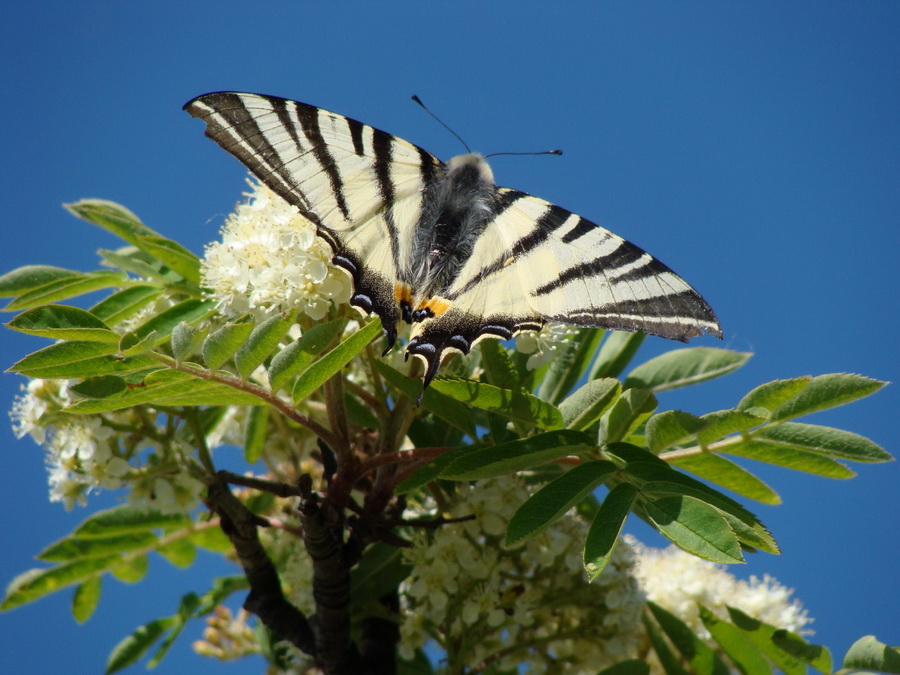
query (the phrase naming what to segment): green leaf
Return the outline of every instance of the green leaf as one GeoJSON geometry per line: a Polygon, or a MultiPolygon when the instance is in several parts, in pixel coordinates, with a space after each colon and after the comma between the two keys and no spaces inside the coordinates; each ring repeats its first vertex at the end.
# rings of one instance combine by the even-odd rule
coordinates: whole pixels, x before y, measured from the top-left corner
{"type": "Polygon", "coordinates": [[[766,418],[760,417],[741,410],[722,410],[706,414],[700,417],[708,424],[697,433],[698,440],[701,445],[706,446],[730,434],[747,430],[766,422],[766,418]]]}
{"type": "Polygon", "coordinates": [[[120,337],[102,321],[90,313],[79,308],[62,305],[46,305],[23,312],[5,326],[23,333],[61,340],[76,340],[117,344],[120,337]]]}
{"type": "Polygon", "coordinates": [[[279,390],[289,379],[309,366],[315,359],[317,355],[321,353],[335,341],[342,332],[346,324],[346,319],[342,317],[323,324],[318,324],[305,331],[299,339],[289,344],[275,355],[272,359],[268,370],[270,385],[273,391],[279,390]]]}
{"type": "Polygon", "coordinates": [[[119,272],[105,270],[61,278],[21,294],[9,303],[3,311],[9,311],[26,309],[67,299],[105,288],[120,286],[127,283],[127,277],[119,272]]]}
{"type": "Polygon", "coordinates": [[[615,442],[606,445],[604,448],[604,454],[611,457],[617,458],[622,462],[630,465],[636,463],[639,467],[646,463],[660,470],[666,475],[672,472],[669,463],[663,460],[645,448],[639,447],[633,444],[624,442],[615,442]]]}
{"type": "Polygon", "coordinates": [[[120,340],[119,345],[120,352],[126,356],[137,356],[145,354],[153,349],[157,345],[165,341],[165,337],[158,340],[158,332],[154,330],[138,339],[134,339],[132,335],[128,334],[122,337],[128,338],[128,340],[120,340]]]}
{"type": "Polygon", "coordinates": [[[102,588],[102,577],[98,575],[87,579],[76,588],[72,601],[72,610],[73,616],[79,624],[86,622],[93,614],[99,602],[102,588]]]}
{"type": "Polygon", "coordinates": [[[774,442],[753,439],[730,445],[720,451],[724,453],[735,455],[794,470],[835,479],[846,479],[851,478],[857,474],[843,464],[820,454],[797,449],[774,442]]]}
{"type": "Polygon", "coordinates": [[[441,474],[442,478],[459,481],[477,480],[507,474],[545,464],[559,458],[587,450],[594,447],[589,435],[571,430],[558,430],[491,446],[482,446],[455,459],[447,465],[441,474]]]}
{"type": "Polygon", "coordinates": [[[361,606],[370,601],[374,601],[395,590],[399,585],[412,572],[412,565],[403,561],[402,549],[382,542],[377,542],[365,550],[360,561],[351,572],[351,585],[350,596],[354,605],[361,606]]]}
{"type": "Polygon", "coordinates": [[[50,562],[63,562],[87,558],[107,556],[112,553],[122,553],[137,550],[153,548],[158,540],[157,536],[150,532],[140,532],[118,533],[105,536],[94,536],[84,537],[76,535],[69,535],[45,548],[37,557],[42,560],[50,562]]]}
{"type": "Polygon", "coordinates": [[[73,534],[83,537],[96,536],[106,536],[155,530],[169,531],[175,529],[192,526],[192,521],[187,515],[165,513],[147,508],[139,508],[124,505],[101,511],[88,518],[80,524],[73,534]]]}
{"type": "Polygon", "coordinates": [[[672,651],[668,643],[660,631],[656,623],[655,624],[645,612],[642,622],[656,654],[664,671],[665,675],[689,675],[687,670],[681,665],[680,660],[672,651]]]}
{"type": "Polygon", "coordinates": [[[144,386],[130,388],[124,395],[113,398],[80,401],[65,408],[66,412],[77,414],[96,413],[122,409],[143,404],[151,404],[159,406],[210,406],[233,405],[264,405],[263,401],[254,395],[221,383],[198,379],[187,373],[170,370],[159,370],[148,375],[144,381],[144,386]]]}
{"type": "Polygon", "coordinates": [[[628,389],[618,398],[612,406],[601,418],[599,440],[601,445],[619,441],[625,438],[648,418],[656,408],[658,402],[650,391],[643,389],[628,389]]]}
{"type": "Polygon", "coordinates": [[[482,446],[462,446],[446,452],[432,459],[420,467],[394,489],[396,494],[405,494],[439,478],[446,467],[452,462],[470,452],[480,450],[482,446]]]}
{"type": "Polygon", "coordinates": [[[164,292],[157,287],[146,285],[136,285],[118,291],[93,306],[89,311],[108,325],[112,326],[135,315],[141,310],[159,298],[164,292]]]}
{"type": "Polygon", "coordinates": [[[196,323],[214,314],[215,303],[211,300],[202,300],[193,298],[181,302],[151,318],[121,338],[120,349],[124,351],[143,343],[143,349],[146,351],[168,340],[176,326],[183,322],[190,324],[196,323]]]}
{"type": "Polygon", "coordinates": [[[697,556],[714,562],[727,563],[739,563],[744,561],[739,542],[724,516],[714,507],[696,498],[684,495],[673,495],[656,498],[649,497],[645,492],[642,502],[647,516],[660,533],[681,548],[697,556]]]}
{"type": "Polygon", "coordinates": [[[13,297],[40,287],[69,278],[82,277],[81,273],[58,267],[42,265],[30,265],[15,269],[0,276],[0,297],[13,297]]]}
{"type": "MultiPolygon", "coordinates": [[[[476,436],[475,425],[471,409],[465,405],[429,387],[425,392],[421,406],[430,411],[437,417],[470,436],[476,436]]],[[[374,364],[376,368],[389,384],[413,401],[421,391],[421,382],[407,377],[381,360],[376,360],[374,364]]]]}
{"type": "Polygon", "coordinates": [[[782,421],[845,404],[872,394],[884,387],[887,383],[854,374],[839,373],[818,376],[813,378],[809,385],[793,397],[773,410],[771,417],[771,421],[782,421]]]}
{"type": "Polygon", "coordinates": [[[715,489],[677,471],[666,465],[644,462],[633,462],[626,466],[627,472],[642,482],[641,491],[651,495],[690,496],[712,506],[720,512],[740,541],[756,549],[775,554],[780,553],[777,545],[767,530],[755,515],[738,503],[715,489]]]}
{"type": "Polygon", "coordinates": [[[608,331],[604,341],[590,372],[588,379],[608,378],[616,378],[627,367],[647,335],[639,331],[632,333],[621,331],[608,331]]]}
{"type": "Polygon", "coordinates": [[[346,389],[344,391],[344,402],[349,423],[359,427],[371,429],[378,429],[380,425],[379,418],[375,413],[369,402],[364,402],[355,396],[353,392],[346,389]]]}
{"type": "MultiPolygon", "coordinates": [[[[203,616],[211,612],[217,606],[221,604],[232,594],[249,588],[249,583],[245,575],[241,574],[225,577],[220,577],[213,580],[212,587],[200,596],[194,610],[195,616],[203,616]]],[[[220,528],[215,528],[214,532],[221,532],[220,528]]]]}
{"type": "Polygon", "coordinates": [[[519,387],[519,375],[508,353],[497,340],[487,339],[479,343],[486,380],[490,384],[505,389],[513,389],[519,387]]]}
{"type": "Polygon", "coordinates": [[[809,644],[800,636],[779,628],[772,636],[772,640],[775,645],[790,655],[800,659],[814,669],[826,675],[832,673],[832,658],[829,650],[822,646],[809,644]]]}
{"type": "Polygon", "coordinates": [[[182,321],[173,329],[172,336],[172,352],[176,362],[180,363],[186,360],[194,354],[204,336],[203,332],[182,321]]]}
{"type": "Polygon", "coordinates": [[[613,463],[606,461],[591,461],[574,467],[543,487],[518,508],[510,521],[505,538],[505,545],[510,546],[535,535],[553,523],[600,485],[617,468],[613,463]]]}
{"type": "Polygon", "coordinates": [[[892,461],[892,457],[878,445],[867,439],[851,432],[824,426],[796,423],[784,423],[779,425],[763,429],[753,435],[753,441],[769,443],[782,447],[803,450],[831,457],[860,462],[879,462],[892,461]]]}
{"type": "Polygon", "coordinates": [[[277,346],[293,324],[296,317],[296,310],[286,316],[276,315],[264,321],[255,327],[245,342],[240,347],[235,354],[235,365],[241,377],[245,379],[262,363],[277,346]]]}
{"type": "Polygon", "coordinates": [[[87,398],[105,398],[122,394],[127,390],[127,383],[125,379],[121,377],[113,375],[92,377],[77,384],[69,386],[69,391],[75,393],[79,396],[87,398]]]}
{"type": "Polygon", "coordinates": [[[156,551],[174,565],[180,568],[187,568],[195,561],[197,553],[197,546],[189,539],[183,538],[179,538],[157,547],[156,551]]]}
{"type": "Polygon", "coordinates": [[[709,675],[729,675],[729,670],[711,648],[707,645],[683,622],[671,613],[655,603],[648,601],[647,605],[657,622],[675,647],[687,661],[695,673],[709,675]]]}
{"type": "Polygon", "coordinates": [[[178,610],[174,616],[170,617],[172,620],[168,633],[163,639],[155,653],[147,663],[147,669],[153,669],[159,664],[168,652],[175,641],[181,634],[191,618],[198,601],[197,596],[193,593],[186,593],[181,599],[178,610]]]}
{"type": "Polygon", "coordinates": [[[161,236],[139,236],[136,243],[138,247],[169,267],[188,281],[194,284],[200,284],[200,260],[196,255],[176,242],[161,236]]]}
{"type": "Polygon", "coordinates": [[[649,675],[650,671],[649,666],[645,661],[638,659],[626,659],[615,664],[600,671],[597,675],[649,675]]]}
{"type": "Polygon", "coordinates": [[[190,540],[199,547],[214,553],[219,553],[230,552],[232,549],[232,543],[219,527],[213,528],[208,527],[204,529],[198,529],[190,535],[190,540]]]}
{"type": "Polygon", "coordinates": [[[524,391],[501,389],[492,385],[472,380],[442,379],[433,381],[431,388],[453,399],[474,407],[496,413],[510,419],[515,420],[547,430],[559,429],[563,426],[562,415],[556,407],[524,391]]]}
{"type": "Polygon", "coordinates": [[[900,673],[900,647],[889,646],[877,640],[875,636],[870,635],[858,639],[850,648],[844,658],[843,668],[882,672],[895,674],[900,673]]]}
{"type": "Polygon", "coordinates": [[[557,405],[562,401],[582,377],[585,371],[597,352],[597,348],[604,336],[604,331],[591,328],[577,328],[575,334],[558,346],[556,355],[551,362],[541,382],[537,395],[541,399],[557,405]]]}
{"type": "Polygon", "coordinates": [[[812,381],[811,375],[797,378],[772,381],[761,385],[752,390],[742,398],[737,407],[740,410],[748,410],[752,408],[762,408],[771,411],[793,398],[809,386],[812,381]]]}
{"type": "Polygon", "coordinates": [[[106,229],[131,244],[137,245],[137,239],[144,236],[157,236],[156,232],[142,224],[136,215],[126,208],[114,202],[97,199],[85,199],[72,204],[64,205],[67,210],[77,217],[106,229]]]}
{"type": "Polygon", "coordinates": [[[132,246],[126,246],[114,251],[99,248],[98,253],[104,265],[129,272],[147,282],[157,284],[162,287],[177,287],[178,291],[187,291],[192,290],[185,285],[181,276],[136,247],[132,246]]]}
{"type": "Polygon", "coordinates": [[[563,418],[563,427],[582,431],[587,429],[595,423],[621,393],[621,384],[616,378],[604,378],[589,381],[582,386],[558,405],[563,418]]]}
{"type": "Polygon", "coordinates": [[[33,569],[19,575],[8,585],[5,596],[0,604],[0,610],[6,611],[29,603],[67,587],[81,583],[92,576],[102,573],[121,559],[116,553],[108,556],[78,560],[45,569],[33,569]]]}
{"type": "Polygon", "coordinates": [[[267,431],[270,407],[266,406],[259,406],[251,408],[244,436],[244,457],[247,463],[251,465],[256,463],[261,455],[267,439],[267,431]]]}
{"type": "Polygon", "coordinates": [[[177,272],[186,279],[194,283],[199,283],[199,258],[177,243],[162,236],[142,223],[134,213],[122,206],[111,201],[90,199],[67,205],[67,209],[76,216],[105,229],[145,252],[177,272]]]}
{"type": "Polygon", "coordinates": [[[739,368],[747,362],[752,354],[714,348],[699,347],[675,350],[665,353],[648,361],[632,370],[625,379],[624,387],[641,387],[655,393],[694,384],[727,374],[739,368]]]}
{"type": "Polygon", "coordinates": [[[649,447],[654,453],[658,453],[696,434],[708,426],[709,422],[688,413],[677,410],[670,410],[651,416],[646,422],[646,433],[649,447]]]}
{"type": "Polygon", "coordinates": [[[146,575],[149,569],[149,560],[146,554],[123,558],[111,565],[109,570],[112,575],[119,580],[126,583],[136,583],[142,580],[146,575]]]}
{"type": "Polygon", "coordinates": [[[735,608],[726,606],[730,618],[733,624],[741,631],[743,638],[751,643],[758,649],[782,672],[786,675],[804,675],[807,671],[804,662],[778,648],[772,641],[773,636],[778,629],[747,615],[735,608]]]}
{"type": "Polygon", "coordinates": [[[586,538],[583,556],[583,563],[590,582],[598,577],[608,563],[637,495],[635,487],[625,482],[614,487],[602,502],[592,522],[586,538]]]}
{"type": "Polygon", "coordinates": [[[10,367],[9,371],[35,378],[62,379],[88,378],[93,376],[128,373],[159,365],[154,361],[146,357],[118,357],[116,346],[94,342],[71,341],[53,344],[25,357],[10,367]]]}
{"type": "Polygon", "coordinates": [[[774,505],[782,503],[779,495],[770,487],[756,476],[737,464],[719,455],[706,453],[680,457],[670,460],[675,466],[688,471],[706,480],[730,490],[736,493],[762,503],[774,505]]]}
{"type": "Polygon", "coordinates": [[[704,625],[727,656],[732,660],[743,675],[771,675],[771,669],[765,657],[753,643],[745,638],[744,634],[736,627],[726,621],[720,619],[705,607],[699,606],[700,617],[704,625]]]}
{"type": "Polygon", "coordinates": [[[247,339],[254,327],[252,320],[236,323],[229,322],[206,337],[201,348],[201,354],[204,362],[209,369],[213,370],[217,369],[228,360],[247,339]]]}
{"type": "Polygon", "coordinates": [[[155,620],[141,626],[115,646],[107,660],[105,673],[110,674],[118,672],[136,663],[168,629],[173,622],[172,618],[164,618],[155,620]]]}
{"type": "Polygon", "coordinates": [[[346,365],[374,339],[381,333],[382,329],[380,320],[375,320],[363,326],[356,332],[349,336],[319,359],[308,366],[300,373],[293,389],[292,398],[295,403],[302,401],[319,388],[346,365]]]}

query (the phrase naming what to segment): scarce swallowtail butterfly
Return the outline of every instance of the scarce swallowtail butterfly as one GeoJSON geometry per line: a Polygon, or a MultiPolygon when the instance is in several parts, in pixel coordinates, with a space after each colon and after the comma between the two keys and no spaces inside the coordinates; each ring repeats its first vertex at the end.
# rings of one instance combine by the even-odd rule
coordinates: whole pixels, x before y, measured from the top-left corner
{"type": "Polygon", "coordinates": [[[723,337],[716,316],[706,301],[678,275],[643,250],[594,223],[539,198],[495,184],[491,168],[480,154],[465,154],[443,162],[420,147],[368,125],[321,108],[281,98],[247,93],[215,92],[190,100],[183,109],[206,123],[206,134],[242,162],[256,177],[312,221],[333,252],[333,263],[349,273],[353,283],[351,305],[380,317],[389,349],[394,345],[400,319],[413,325],[405,353],[423,359],[425,366],[423,392],[435,376],[445,355],[456,352],[467,354],[481,338],[509,339],[522,331],[536,331],[549,322],[647,333],[681,341],[706,333],[723,337]]]}

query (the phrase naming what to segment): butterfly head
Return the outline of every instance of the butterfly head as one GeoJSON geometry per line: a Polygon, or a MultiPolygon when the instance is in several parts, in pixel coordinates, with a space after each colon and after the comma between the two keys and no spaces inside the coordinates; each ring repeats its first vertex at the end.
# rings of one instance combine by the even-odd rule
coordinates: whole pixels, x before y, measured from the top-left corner
{"type": "Polygon", "coordinates": [[[475,153],[468,153],[451,158],[447,164],[447,174],[450,181],[474,182],[478,182],[493,186],[494,184],[494,175],[487,161],[482,155],[475,153]]]}

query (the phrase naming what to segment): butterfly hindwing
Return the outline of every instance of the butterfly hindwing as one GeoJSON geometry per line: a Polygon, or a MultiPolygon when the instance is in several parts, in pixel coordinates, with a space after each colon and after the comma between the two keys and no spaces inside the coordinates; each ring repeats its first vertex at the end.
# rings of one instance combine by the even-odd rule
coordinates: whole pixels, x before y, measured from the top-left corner
{"type": "Polygon", "coordinates": [[[507,339],[524,330],[537,330],[550,321],[589,327],[639,331],[683,341],[706,332],[721,337],[716,316],[703,298],[669,268],[638,247],[590,221],[546,201],[508,188],[497,188],[497,201],[503,204],[481,234],[471,257],[444,296],[451,306],[445,314],[414,328],[411,351],[425,356],[445,350],[466,352],[482,337],[507,339]]]}

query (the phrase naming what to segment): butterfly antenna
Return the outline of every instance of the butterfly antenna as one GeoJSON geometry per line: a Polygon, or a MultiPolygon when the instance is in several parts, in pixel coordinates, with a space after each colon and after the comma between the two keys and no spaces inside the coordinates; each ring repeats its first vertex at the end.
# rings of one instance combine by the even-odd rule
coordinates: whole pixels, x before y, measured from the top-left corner
{"type": "Polygon", "coordinates": [[[553,150],[530,152],[498,152],[485,155],[485,159],[497,156],[504,156],[543,155],[562,155],[563,151],[559,149],[553,149],[553,150]]]}
{"type": "Polygon", "coordinates": [[[431,111],[428,108],[417,95],[412,95],[412,100],[420,106],[433,118],[459,140],[468,152],[472,153],[470,148],[463,138],[431,111]]]}

